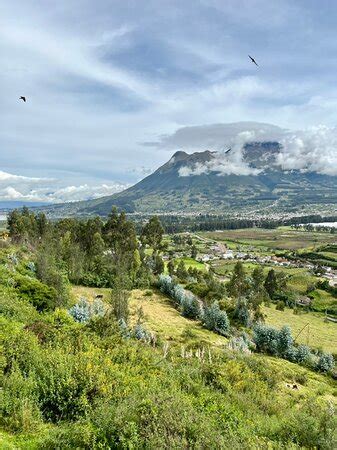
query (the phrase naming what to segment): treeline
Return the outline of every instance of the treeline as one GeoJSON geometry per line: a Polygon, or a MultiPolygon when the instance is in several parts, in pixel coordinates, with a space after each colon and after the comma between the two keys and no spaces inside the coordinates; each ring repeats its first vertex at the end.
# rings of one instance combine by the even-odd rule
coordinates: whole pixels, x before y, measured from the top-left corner
{"type": "MultiPolygon", "coordinates": [[[[203,215],[201,214],[196,216],[161,216],[161,221],[167,233],[172,234],[186,231],[190,231],[194,232],[201,231],[230,230],[249,228],[255,227],[269,229],[273,229],[282,226],[295,226],[301,224],[318,223],[324,221],[337,221],[337,216],[329,217],[323,217],[319,215],[312,215],[288,218],[289,219],[244,219],[225,217],[220,215],[216,216],[208,214],[203,215]]],[[[142,220],[137,221],[134,216],[130,216],[134,220],[136,220],[136,226],[140,229],[142,220]]]]}
{"type": "Polygon", "coordinates": [[[49,285],[61,291],[68,280],[73,283],[96,287],[114,287],[116,280],[123,278],[123,282],[127,288],[149,286],[153,275],[161,274],[165,268],[161,255],[164,229],[157,217],[153,217],[142,227],[138,241],[134,223],[126,218],[125,212],[118,213],[115,208],[104,223],[100,217],[91,218],[84,220],[73,218],[67,218],[54,221],[49,221],[43,213],[35,214],[26,208],[10,212],[7,220],[9,234],[13,243],[24,244],[34,251],[37,278],[49,285]]]}

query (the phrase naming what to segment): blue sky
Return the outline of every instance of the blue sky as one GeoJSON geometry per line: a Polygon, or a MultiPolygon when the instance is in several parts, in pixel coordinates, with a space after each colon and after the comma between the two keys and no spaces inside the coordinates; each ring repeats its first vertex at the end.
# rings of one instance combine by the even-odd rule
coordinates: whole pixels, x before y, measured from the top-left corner
{"type": "MultiPolygon", "coordinates": [[[[336,164],[335,152],[337,112],[337,30],[337,5],[330,1],[242,0],[129,1],[85,0],[32,1],[2,0],[0,16],[0,83],[1,89],[0,118],[0,200],[36,200],[51,201],[74,200],[108,194],[135,182],[170,158],[172,152],[179,149],[191,151],[201,149],[210,144],[217,150],[232,140],[227,131],[235,132],[225,124],[225,133],[209,141],[213,125],[247,121],[269,123],[294,132],[288,151],[293,151],[299,135],[305,146],[314,140],[316,147],[310,150],[312,160],[320,154],[326,155],[319,165],[336,164]],[[255,57],[260,66],[254,66],[248,58],[248,54],[255,57]],[[27,104],[17,101],[20,95],[27,96],[27,104]]],[[[240,132],[245,131],[248,125],[241,125],[240,132]]]]}

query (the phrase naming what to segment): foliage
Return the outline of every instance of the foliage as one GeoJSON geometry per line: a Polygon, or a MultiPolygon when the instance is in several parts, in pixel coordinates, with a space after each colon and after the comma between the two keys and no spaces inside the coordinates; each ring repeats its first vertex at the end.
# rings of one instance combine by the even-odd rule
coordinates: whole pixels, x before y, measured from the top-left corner
{"type": "Polygon", "coordinates": [[[69,309],[70,315],[78,322],[83,323],[87,322],[91,319],[96,316],[104,316],[106,309],[103,303],[100,299],[96,299],[92,302],[89,302],[86,298],[82,297],[76,305],[69,309]]]}
{"type": "Polygon", "coordinates": [[[207,307],[204,309],[203,320],[204,326],[208,329],[216,332],[222,335],[228,335],[230,330],[230,326],[228,318],[226,312],[220,310],[219,303],[216,301],[210,305],[212,306],[207,307]]]}
{"type": "Polygon", "coordinates": [[[286,325],[279,331],[274,328],[259,324],[254,327],[254,333],[253,340],[256,345],[257,351],[268,353],[272,355],[278,356],[288,360],[312,367],[317,371],[326,372],[330,372],[334,366],[334,360],[331,354],[322,352],[318,357],[312,351],[309,347],[303,345],[295,346],[292,337],[290,328],[286,325]]]}

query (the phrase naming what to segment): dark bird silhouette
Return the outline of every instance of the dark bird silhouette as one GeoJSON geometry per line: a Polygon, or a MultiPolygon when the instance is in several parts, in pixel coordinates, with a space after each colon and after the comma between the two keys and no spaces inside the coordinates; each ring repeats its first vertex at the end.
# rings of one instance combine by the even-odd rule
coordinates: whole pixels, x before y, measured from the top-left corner
{"type": "Polygon", "coordinates": [[[19,99],[24,101],[25,103],[26,101],[26,97],[24,96],[20,96],[20,98],[19,99]]]}
{"type": "Polygon", "coordinates": [[[254,58],[249,55],[248,55],[252,62],[257,66],[258,66],[258,65],[254,58]]]}
{"type": "Polygon", "coordinates": [[[229,148],[226,152],[225,150],[225,154],[228,154],[231,150],[231,148],[229,148]]]}

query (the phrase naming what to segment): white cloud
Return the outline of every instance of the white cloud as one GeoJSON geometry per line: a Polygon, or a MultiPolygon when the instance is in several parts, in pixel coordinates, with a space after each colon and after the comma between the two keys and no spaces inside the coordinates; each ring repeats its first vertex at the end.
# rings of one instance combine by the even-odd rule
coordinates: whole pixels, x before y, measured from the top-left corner
{"type": "Polygon", "coordinates": [[[287,133],[281,141],[283,148],[278,158],[278,162],[284,170],[290,170],[295,169],[308,172],[316,172],[328,175],[337,175],[337,127],[330,127],[322,126],[313,127],[305,130],[301,130],[287,133]]]}
{"type": "Polygon", "coordinates": [[[193,151],[209,149],[216,152],[211,160],[203,164],[199,163],[192,167],[184,166],[179,171],[180,176],[198,175],[202,173],[216,172],[223,175],[231,174],[242,175],[256,175],[262,171],[251,167],[244,160],[243,151],[245,144],[255,142],[278,141],[281,145],[281,149],[274,163],[278,165],[284,170],[299,170],[305,172],[315,172],[328,175],[337,175],[337,128],[322,126],[313,127],[303,130],[291,131],[268,124],[249,122],[240,122],[228,124],[219,124],[191,127],[185,127],[178,130],[170,136],[164,136],[158,144],[161,147],[169,149],[180,149],[193,151]],[[226,153],[225,148],[231,148],[230,152],[226,153]]]}
{"type": "Polygon", "coordinates": [[[113,182],[100,184],[85,184],[65,186],[59,184],[63,184],[58,180],[42,178],[34,178],[18,175],[14,175],[6,172],[0,171],[0,199],[4,201],[17,200],[31,202],[35,202],[58,203],[91,199],[110,195],[128,188],[130,184],[113,182]]]}
{"type": "Polygon", "coordinates": [[[0,170],[0,183],[6,181],[4,182],[18,181],[22,182],[23,181],[33,183],[37,183],[43,181],[50,180],[48,181],[52,180],[47,178],[42,178],[28,177],[24,176],[16,175],[6,172],[0,170]]]}

